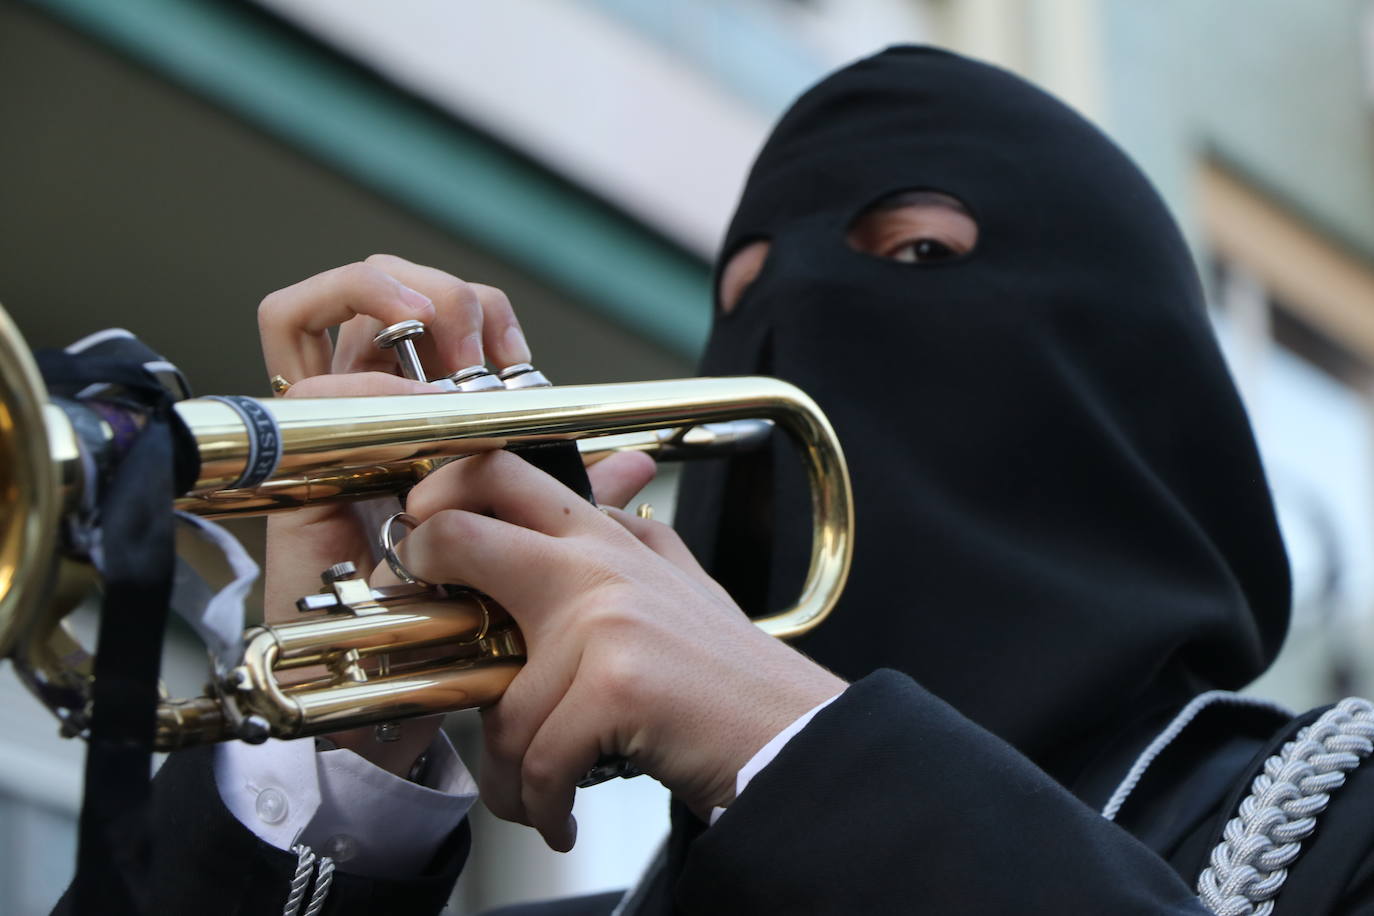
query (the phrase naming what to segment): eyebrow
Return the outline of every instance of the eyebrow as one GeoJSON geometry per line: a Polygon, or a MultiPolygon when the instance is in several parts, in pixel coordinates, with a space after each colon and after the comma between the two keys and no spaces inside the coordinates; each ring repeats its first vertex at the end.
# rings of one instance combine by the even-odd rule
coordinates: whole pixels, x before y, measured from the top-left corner
{"type": "Polygon", "coordinates": [[[883,212],[911,206],[936,206],[969,216],[971,216],[966,206],[956,198],[946,193],[929,190],[908,190],[891,194],[877,201],[865,209],[864,213],[883,212]]]}

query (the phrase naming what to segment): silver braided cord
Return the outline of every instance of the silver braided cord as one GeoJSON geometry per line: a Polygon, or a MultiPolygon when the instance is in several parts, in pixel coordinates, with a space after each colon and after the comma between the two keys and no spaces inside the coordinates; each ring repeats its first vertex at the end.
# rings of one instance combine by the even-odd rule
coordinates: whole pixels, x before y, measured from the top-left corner
{"type": "Polygon", "coordinates": [[[1304,728],[1264,763],[1263,772],[1253,780],[1251,794],[1242,801],[1238,815],[1226,825],[1221,843],[1212,851],[1210,864],[1199,877],[1197,889],[1200,900],[1217,916],[1269,916],[1274,910],[1275,898],[1287,877],[1287,870],[1300,854],[1302,841],[1314,832],[1319,814],[1326,809],[1332,793],[1345,783],[1346,775],[1374,751],[1374,704],[1359,698],[1345,698],[1304,728]]]}
{"type": "Polygon", "coordinates": [[[1101,816],[1113,821],[1121,809],[1155,761],[1196,719],[1200,713],[1212,706],[1222,704],[1270,710],[1287,720],[1292,718],[1293,713],[1279,704],[1258,698],[1238,695],[1230,691],[1214,690],[1197,695],[1181,710],[1169,724],[1141,753],[1103,808],[1101,816]]]}
{"type": "Polygon", "coordinates": [[[325,856],[320,858],[316,871],[315,883],[310,902],[305,912],[305,916],[319,916],[326,901],[331,883],[335,866],[333,858],[325,856]]]}
{"type": "Polygon", "coordinates": [[[297,854],[298,860],[295,874],[292,881],[289,895],[283,911],[283,916],[297,916],[301,903],[305,896],[314,868],[316,857],[310,847],[301,844],[292,847],[292,851],[297,854]]]}

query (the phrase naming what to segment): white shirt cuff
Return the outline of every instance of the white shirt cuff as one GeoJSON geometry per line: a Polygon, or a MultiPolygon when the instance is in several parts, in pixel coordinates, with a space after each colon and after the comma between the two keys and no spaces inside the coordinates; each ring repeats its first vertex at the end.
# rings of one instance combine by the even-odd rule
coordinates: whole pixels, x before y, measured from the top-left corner
{"type": "Polygon", "coordinates": [[[215,747],[215,778],[222,800],[235,817],[260,839],[284,851],[299,841],[321,855],[331,856],[342,870],[371,876],[405,877],[419,873],[478,798],[476,784],[442,731],[429,747],[425,786],[398,777],[344,748],[316,753],[313,740],[269,741],[257,747],[231,741],[215,747]]]}
{"type": "MultiPolygon", "coordinates": [[[[835,701],[841,694],[836,694],[804,713],[781,731],[758,751],[737,773],[735,795],[736,799],[743,793],[752,779],[770,763],[790,740],[797,734],[823,709],[835,701]]],[[[710,813],[709,824],[714,825],[721,815],[726,811],[726,807],[714,807],[710,813]]]]}

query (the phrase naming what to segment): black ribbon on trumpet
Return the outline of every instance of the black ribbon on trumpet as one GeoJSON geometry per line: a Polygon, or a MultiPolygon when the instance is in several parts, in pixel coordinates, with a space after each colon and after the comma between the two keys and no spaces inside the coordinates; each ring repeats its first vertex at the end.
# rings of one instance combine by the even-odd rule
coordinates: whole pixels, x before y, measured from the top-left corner
{"type": "Polygon", "coordinates": [[[595,503],[589,479],[579,450],[574,442],[552,442],[517,446],[507,449],[532,465],[553,477],[587,501],[595,503]]]}
{"type": "Polygon", "coordinates": [[[188,393],[176,369],[127,332],[104,332],[62,351],[41,351],[36,358],[51,395],[82,401],[106,418],[116,433],[110,462],[92,472],[95,493],[88,533],[104,588],[94,673],[76,875],[64,904],[77,914],[146,913],[152,846],[148,815],[151,769],[162,645],[174,574],[173,498],[191,487],[199,474],[199,457],[194,440],[172,409],[173,402],[188,393]]]}

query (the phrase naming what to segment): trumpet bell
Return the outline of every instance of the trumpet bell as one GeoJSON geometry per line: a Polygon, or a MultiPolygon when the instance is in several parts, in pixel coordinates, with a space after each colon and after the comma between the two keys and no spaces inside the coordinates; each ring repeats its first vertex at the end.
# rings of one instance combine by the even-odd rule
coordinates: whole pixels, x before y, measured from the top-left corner
{"type": "Polygon", "coordinates": [[[44,605],[55,570],[52,559],[56,549],[62,504],[58,468],[55,464],[44,413],[50,409],[46,388],[21,335],[4,310],[0,308],[0,513],[0,617],[0,658],[8,656],[44,605]]]}

